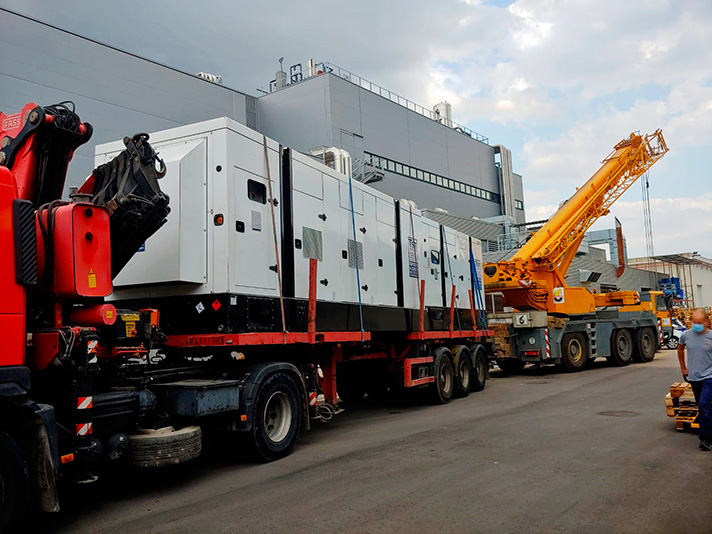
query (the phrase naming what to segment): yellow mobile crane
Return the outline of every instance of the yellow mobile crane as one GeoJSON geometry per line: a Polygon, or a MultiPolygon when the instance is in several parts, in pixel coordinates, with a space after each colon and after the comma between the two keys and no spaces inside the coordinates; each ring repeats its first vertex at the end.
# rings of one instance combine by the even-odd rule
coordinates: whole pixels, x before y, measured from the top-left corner
{"type": "Polygon", "coordinates": [[[526,362],[559,363],[572,372],[583,369],[589,360],[602,356],[619,365],[625,365],[634,357],[642,361],[653,359],[657,340],[657,319],[650,312],[610,309],[619,306],[635,306],[640,303],[640,295],[634,291],[593,294],[587,288],[566,286],[565,276],[587,231],[597,219],[609,213],[610,206],[643,174],[668,151],[662,132],[658,130],[650,135],[632,134],[617,144],[598,170],[509,260],[486,264],[484,270],[484,284],[486,292],[502,292],[505,305],[517,310],[512,314],[495,314],[491,322],[510,325],[510,354],[496,354],[498,364],[505,370],[514,371],[523,368],[526,362]]]}

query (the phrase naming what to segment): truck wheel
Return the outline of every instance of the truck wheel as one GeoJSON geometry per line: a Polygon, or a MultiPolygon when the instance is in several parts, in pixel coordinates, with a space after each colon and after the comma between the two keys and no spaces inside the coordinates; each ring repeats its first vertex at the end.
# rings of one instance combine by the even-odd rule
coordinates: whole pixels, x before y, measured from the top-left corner
{"type": "Polygon", "coordinates": [[[128,463],[135,466],[148,468],[159,467],[165,467],[184,463],[199,457],[202,451],[202,434],[200,426],[188,426],[175,430],[172,426],[155,430],[145,430],[129,436],[129,446],[128,463]]]}
{"type": "Polygon", "coordinates": [[[638,329],[636,338],[635,349],[633,356],[634,361],[642,363],[647,363],[653,360],[655,356],[657,341],[654,331],[649,327],[638,329]]]}
{"type": "Polygon", "coordinates": [[[485,350],[481,345],[476,345],[473,351],[473,360],[474,364],[473,369],[473,374],[471,384],[471,391],[477,392],[482,391],[485,387],[489,372],[489,365],[485,350]]]}
{"type": "Polygon", "coordinates": [[[468,396],[471,388],[473,371],[473,362],[471,354],[468,348],[463,345],[459,345],[452,348],[452,352],[455,356],[454,391],[454,397],[461,398],[468,396]]]}
{"type": "Polygon", "coordinates": [[[525,361],[512,358],[502,359],[496,361],[497,364],[502,371],[507,374],[517,374],[523,371],[526,365],[525,361]]]}
{"type": "Polygon", "coordinates": [[[29,493],[29,474],[27,464],[15,440],[5,433],[0,432],[0,532],[5,532],[8,526],[19,522],[25,510],[29,493]]]}
{"type": "Polygon", "coordinates": [[[564,369],[569,372],[578,372],[584,370],[587,364],[588,356],[588,348],[585,336],[581,333],[572,333],[564,335],[561,344],[561,362],[564,369]]]}
{"type": "Polygon", "coordinates": [[[629,364],[632,358],[633,350],[633,343],[631,333],[626,329],[619,329],[613,331],[611,338],[611,356],[606,359],[615,366],[625,366],[629,364]]]}
{"type": "Polygon", "coordinates": [[[442,347],[436,348],[433,365],[434,381],[430,386],[431,400],[436,404],[448,404],[452,398],[454,389],[454,371],[451,352],[446,348],[442,347]]]}
{"type": "Polygon", "coordinates": [[[293,379],[287,373],[277,372],[268,376],[260,386],[256,399],[253,418],[253,425],[249,442],[249,446],[257,459],[265,462],[272,461],[285,457],[291,453],[300,433],[302,417],[302,406],[298,387],[293,379]]]}

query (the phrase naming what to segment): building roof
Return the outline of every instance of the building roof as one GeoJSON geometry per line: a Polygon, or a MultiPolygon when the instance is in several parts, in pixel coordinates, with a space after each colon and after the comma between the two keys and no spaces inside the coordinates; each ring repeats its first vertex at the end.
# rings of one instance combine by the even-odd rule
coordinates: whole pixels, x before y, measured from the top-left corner
{"type": "Polygon", "coordinates": [[[433,209],[425,209],[421,211],[430,219],[472,237],[482,240],[493,241],[497,241],[497,237],[503,232],[502,226],[499,224],[488,222],[481,220],[452,214],[433,209]]]}
{"type": "MultiPolygon", "coordinates": [[[[712,269],[712,259],[707,258],[698,254],[692,253],[681,253],[679,254],[673,254],[653,256],[652,259],[672,264],[689,265],[701,265],[712,269]]],[[[639,258],[635,259],[639,261],[639,258]]]]}

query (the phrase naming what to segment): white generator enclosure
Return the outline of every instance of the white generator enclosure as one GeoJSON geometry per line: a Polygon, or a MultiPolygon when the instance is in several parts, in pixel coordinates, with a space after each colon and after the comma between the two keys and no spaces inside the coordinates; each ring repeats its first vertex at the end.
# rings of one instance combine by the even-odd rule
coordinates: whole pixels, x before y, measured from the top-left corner
{"type": "MultiPolygon", "coordinates": [[[[166,163],[167,173],[159,184],[170,197],[169,221],[149,239],[116,278],[113,299],[119,304],[160,307],[162,327],[169,333],[218,333],[282,330],[280,300],[284,307],[288,331],[306,331],[310,278],[310,260],[316,260],[317,328],[322,331],[347,331],[363,329],[371,331],[404,331],[417,329],[422,290],[426,311],[426,329],[448,329],[453,286],[455,294],[456,328],[472,328],[471,294],[475,313],[483,315],[482,262],[480,242],[424,217],[421,212],[345,175],[304,154],[293,151],[226,117],[151,134],[149,141],[166,163]]],[[[96,166],[105,163],[124,148],[120,141],[96,147],[96,166]]]]}

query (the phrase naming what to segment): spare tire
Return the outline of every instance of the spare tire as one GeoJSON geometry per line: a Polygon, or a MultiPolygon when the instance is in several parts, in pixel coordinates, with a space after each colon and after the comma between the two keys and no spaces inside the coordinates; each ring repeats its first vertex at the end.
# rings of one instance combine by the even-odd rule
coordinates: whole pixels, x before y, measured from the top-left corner
{"type": "Polygon", "coordinates": [[[136,434],[129,436],[128,462],[132,465],[139,467],[162,467],[181,464],[199,457],[202,450],[202,434],[200,426],[189,426],[176,430],[171,426],[156,430],[143,430],[136,434]]]}

